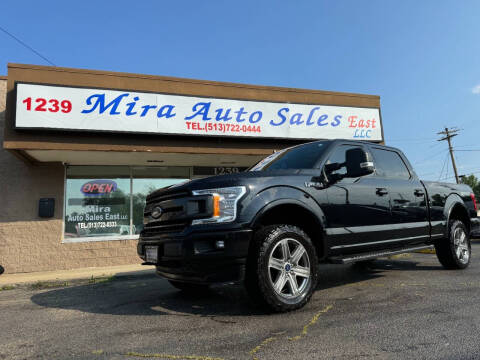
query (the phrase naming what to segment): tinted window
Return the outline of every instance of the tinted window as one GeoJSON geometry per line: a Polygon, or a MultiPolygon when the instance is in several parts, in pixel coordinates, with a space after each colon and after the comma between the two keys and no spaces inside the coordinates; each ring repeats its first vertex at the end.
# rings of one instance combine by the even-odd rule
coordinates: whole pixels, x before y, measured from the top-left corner
{"type": "Polygon", "coordinates": [[[314,142],[298,146],[280,151],[273,154],[264,159],[250,169],[250,171],[266,171],[288,169],[312,169],[315,165],[326,148],[326,142],[314,142]]]}
{"type": "Polygon", "coordinates": [[[397,178],[408,179],[410,178],[410,174],[405,164],[401,158],[396,152],[392,151],[374,148],[372,150],[375,161],[375,165],[376,171],[379,176],[391,178],[397,178]]]}
{"type": "Polygon", "coordinates": [[[346,145],[342,145],[338,147],[337,147],[329,157],[326,163],[324,164],[331,164],[336,163],[344,165],[342,166],[337,170],[331,171],[330,174],[335,174],[346,175],[346,168],[345,164],[346,160],[346,151],[350,149],[359,148],[358,146],[346,145]]]}

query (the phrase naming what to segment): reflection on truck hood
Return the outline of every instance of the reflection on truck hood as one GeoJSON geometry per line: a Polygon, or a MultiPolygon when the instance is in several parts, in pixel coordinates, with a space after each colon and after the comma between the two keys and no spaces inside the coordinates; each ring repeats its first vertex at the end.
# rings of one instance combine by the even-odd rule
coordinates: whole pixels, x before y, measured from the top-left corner
{"type": "MultiPolygon", "coordinates": [[[[248,186],[249,184],[261,181],[268,181],[280,176],[285,177],[286,176],[299,174],[299,170],[287,169],[289,170],[261,171],[254,171],[252,172],[248,171],[240,173],[214,176],[205,178],[192,180],[177,184],[154,191],[149,196],[154,196],[165,195],[170,193],[215,188],[235,186],[242,186],[240,185],[248,186]]],[[[283,179],[283,183],[285,181],[284,177],[283,179]]]]}

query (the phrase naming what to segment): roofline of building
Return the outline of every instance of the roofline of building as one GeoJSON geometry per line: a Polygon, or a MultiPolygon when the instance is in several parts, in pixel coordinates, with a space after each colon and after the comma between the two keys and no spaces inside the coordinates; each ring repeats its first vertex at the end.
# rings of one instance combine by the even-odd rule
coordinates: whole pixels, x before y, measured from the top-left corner
{"type": "Polygon", "coordinates": [[[12,68],[61,72],[87,74],[121,77],[143,79],[158,80],[175,82],[210,85],[213,86],[233,87],[247,89],[259,89],[282,92],[292,92],[310,94],[335,95],[364,98],[376,99],[380,99],[380,95],[373,95],[353,93],[339,92],[321,90],[305,89],[283,87],[259,85],[225,82],[173,77],[153,75],[149,75],[130,73],[84,69],[48,66],[12,63],[8,63],[8,68],[12,68]]]}

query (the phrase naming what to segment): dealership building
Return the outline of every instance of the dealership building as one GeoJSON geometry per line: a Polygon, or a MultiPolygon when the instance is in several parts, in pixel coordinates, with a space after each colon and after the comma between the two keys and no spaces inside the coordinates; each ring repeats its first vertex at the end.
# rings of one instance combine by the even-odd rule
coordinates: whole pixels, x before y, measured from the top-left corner
{"type": "Polygon", "coordinates": [[[56,270],[141,263],[136,253],[136,242],[143,226],[143,208],[146,195],[154,189],[197,178],[243,171],[266,156],[286,147],[318,139],[344,138],[365,141],[383,142],[379,96],[324,91],[240,84],[113,72],[16,64],[9,64],[7,76],[0,77],[0,211],[0,265],[9,273],[56,270]]]}

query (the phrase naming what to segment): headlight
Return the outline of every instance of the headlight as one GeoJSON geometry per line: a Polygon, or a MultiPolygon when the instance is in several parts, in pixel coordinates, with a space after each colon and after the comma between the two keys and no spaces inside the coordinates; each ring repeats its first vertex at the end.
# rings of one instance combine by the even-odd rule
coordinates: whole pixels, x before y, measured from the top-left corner
{"type": "Polygon", "coordinates": [[[211,218],[199,219],[193,220],[192,225],[214,223],[222,223],[234,221],[236,217],[237,209],[237,204],[240,199],[246,192],[246,188],[243,186],[239,186],[235,187],[229,187],[225,188],[209,189],[193,191],[193,195],[212,195],[213,215],[211,218]]]}

